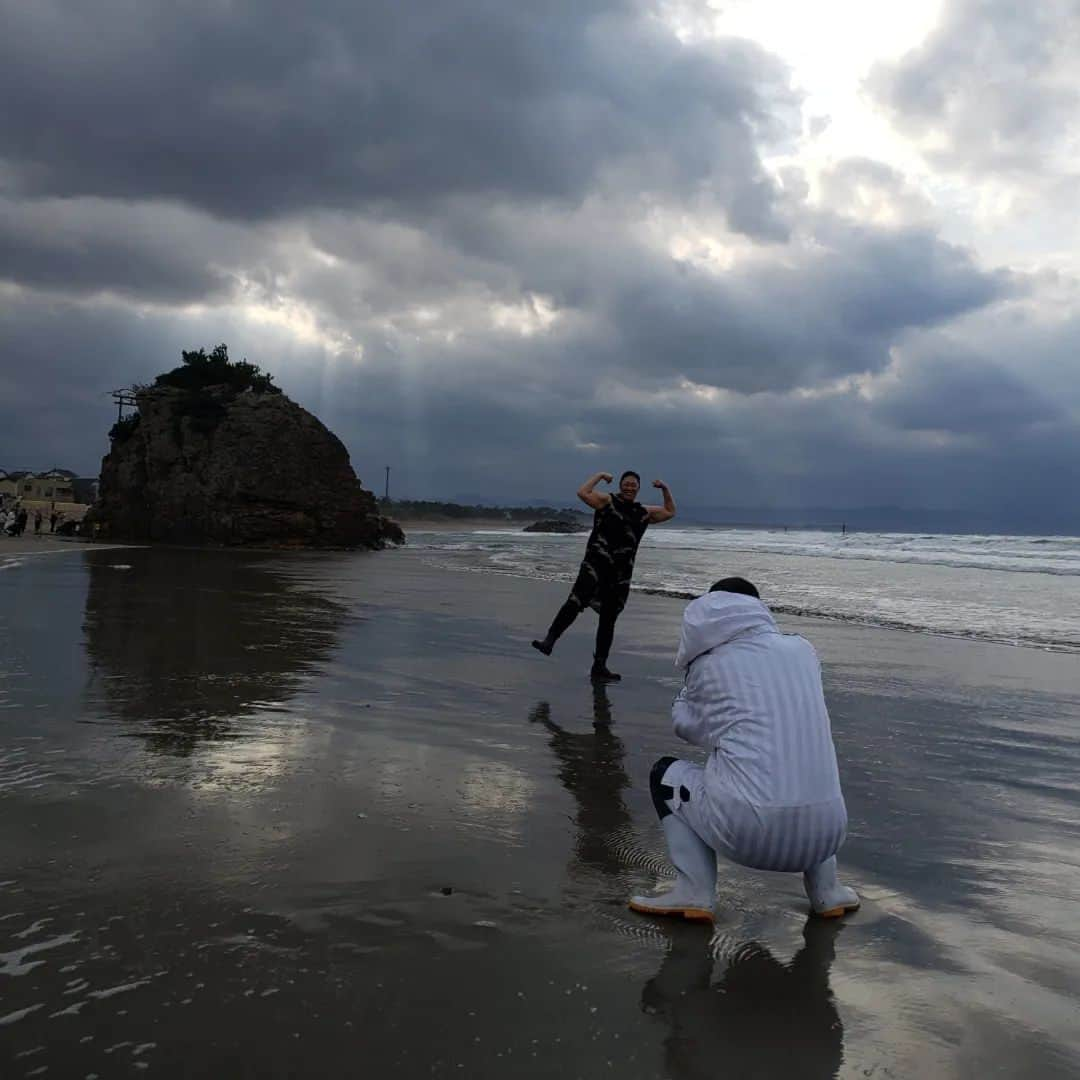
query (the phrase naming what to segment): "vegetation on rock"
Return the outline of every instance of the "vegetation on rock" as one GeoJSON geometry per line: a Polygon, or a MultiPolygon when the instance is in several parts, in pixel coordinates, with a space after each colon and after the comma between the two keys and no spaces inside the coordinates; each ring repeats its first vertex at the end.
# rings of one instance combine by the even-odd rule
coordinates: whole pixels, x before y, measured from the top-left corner
{"type": "Polygon", "coordinates": [[[153,385],[196,391],[202,390],[212,386],[225,386],[237,392],[268,393],[279,394],[282,390],[273,384],[273,377],[268,373],[263,373],[258,365],[252,364],[245,360],[236,362],[229,360],[227,346],[221,343],[208,354],[203,347],[196,351],[182,351],[182,365],[156,377],[153,385]]]}
{"type": "Polygon", "coordinates": [[[139,425],[140,415],[137,411],[118,420],[110,430],[109,437],[114,443],[126,441],[135,431],[139,425]]]}

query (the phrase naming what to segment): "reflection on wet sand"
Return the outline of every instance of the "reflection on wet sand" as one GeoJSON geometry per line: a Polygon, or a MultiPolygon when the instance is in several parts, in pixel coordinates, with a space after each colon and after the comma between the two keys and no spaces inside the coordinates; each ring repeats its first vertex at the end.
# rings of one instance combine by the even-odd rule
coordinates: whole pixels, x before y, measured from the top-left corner
{"type": "Polygon", "coordinates": [[[613,839],[630,827],[631,816],[623,801],[622,792],[631,784],[624,768],[625,747],[612,730],[612,710],[604,684],[593,685],[593,727],[591,732],[570,732],[552,720],[549,702],[539,702],[530,713],[530,721],[542,724],[551,734],[549,744],[559,762],[558,778],[577,803],[576,823],[577,829],[571,875],[592,870],[611,877],[622,877],[626,867],[612,843],[613,839]]]}
{"type": "Polygon", "coordinates": [[[296,692],[305,676],[331,656],[347,616],[341,605],[317,593],[293,585],[260,566],[260,561],[242,553],[200,550],[142,549],[86,553],[89,580],[83,629],[92,672],[86,696],[108,718],[139,725],[135,731],[151,748],[173,754],[188,754],[202,741],[237,737],[233,722],[257,704],[278,702],[296,692]]]}
{"type": "Polygon", "coordinates": [[[689,928],[673,928],[671,946],[655,976],[644,987],[641,1002],[643,1011],[663,1018],[670,1029],[664,1043],[667,1074],[678,1080],[696,1080],[707,1077],[771,1078],[789,1076],[818,1080],[835,1078],[843,1061],[843,1028],[829,983],[829,970],[834,959],[835,939],[843,928],[839,923],[808,920],[803,930],[804,944],[788,964],[781,963],[761,944],[751,941],[720,952],[726,967],[717,983],[711,982],[716,959],[702,935],[689,928]]]}

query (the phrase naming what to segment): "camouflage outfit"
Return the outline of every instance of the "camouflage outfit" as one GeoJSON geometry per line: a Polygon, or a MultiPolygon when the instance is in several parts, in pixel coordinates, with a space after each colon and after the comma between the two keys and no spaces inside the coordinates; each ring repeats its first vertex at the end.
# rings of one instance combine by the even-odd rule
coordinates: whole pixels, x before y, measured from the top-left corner
{"type": "Polygon", "coordinates": [[[579,573],[567,600],[556,616],[548,632],[548,642],[553,644],[587,606],[599,613],[595,653],[597,663],[606,661],[613,638],[615,621],[628,600],[637,548],[649,524],[649,508],[615,493],[606,504],[595,511],[594,522],[579,573]]]}

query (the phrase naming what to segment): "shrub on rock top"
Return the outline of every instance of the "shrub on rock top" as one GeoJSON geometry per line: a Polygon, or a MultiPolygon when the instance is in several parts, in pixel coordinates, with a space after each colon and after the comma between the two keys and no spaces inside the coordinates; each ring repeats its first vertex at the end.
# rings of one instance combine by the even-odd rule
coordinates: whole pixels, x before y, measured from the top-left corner
{"type": "Polygon", "coordinates": [[[226,386],[238,392],[281,394],[280,388],[274,385],[272,376],[246,360],[235,362],[229,360],[227,346],[221,343],[208,354],[203,347],[196,351],[182,351],[182,365],[156,377],[153,385],[196,391],[213,386],[226,386]]]}

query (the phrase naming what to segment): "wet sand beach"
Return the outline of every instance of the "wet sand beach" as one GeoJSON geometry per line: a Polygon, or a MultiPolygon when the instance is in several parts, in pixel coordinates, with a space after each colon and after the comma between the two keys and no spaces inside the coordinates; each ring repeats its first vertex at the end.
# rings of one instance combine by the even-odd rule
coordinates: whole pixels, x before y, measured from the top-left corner
{"type": "Polygon", "coordinates": [[[671,665],[682,602],[635,594],[619,626],[613,656],[625,681],[600,689],[586,680],[595,621],[585,615],[547,661],[528,646],[565,596],[562,584],[432,568],[418,551],[287,555],[126,548],[7,559],[0,585],[0,1076],[310,1076],[650,1078],[747,1077],[1068,1077],[1080,1074],[1080,678],[1075,655],[787,617],[781,625],[808,635],[821,654],[851,823],[841,871],[863,896],[863,909],[842,923],[808,922],[799,878],[722,866],[715,931],[632,915],[624,902],[666,866],[646,783],[653,760],[682,749],[670,733],[668,707],[682,680],[671,665]]]}
{"type": "Polygon", "coordinates": [[[64,537],[47,533],[36,536],[30,532],[19,537],[0,536],[0,560],[7,556],[24,556],[29,554],[71,551],[73,547],[90,547],[99,548],[114,547],[123,545],[110,544],[81,537],[64,537]]]}

